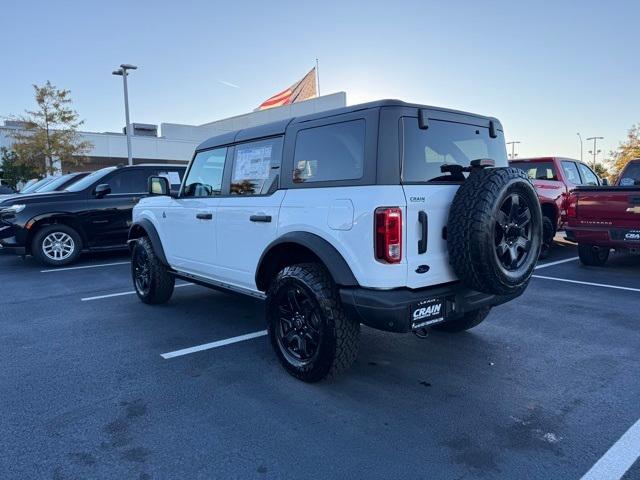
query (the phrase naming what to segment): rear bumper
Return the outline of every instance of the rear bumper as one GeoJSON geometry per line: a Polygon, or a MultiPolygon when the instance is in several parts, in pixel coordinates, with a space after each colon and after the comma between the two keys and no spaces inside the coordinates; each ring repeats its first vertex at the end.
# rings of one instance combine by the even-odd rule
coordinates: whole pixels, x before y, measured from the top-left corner
{"type": "Polygon", "coordinates": [[[605,228],[578,228],[566,227],[565,232],[568,240],[575,243],[618,249],[635,249],[640,248],[640,228],[635,229],[631,228],[627,229],[613,228],[609,229],[605,228]]]}
{"type": "Polygon", "coordinates": [[[411,321],[412,305],[422,301],[442,298],[446,299],[447,320],[458,318],[468,312],[482,308],[495,306],[508,302],[519,295],[491,295],[471,290],[458,283],[441,286],[414,290],[406,288],[390,290],[378,290],[363,288],[344,288],[340,290],[341,300],[348,313],[358,319],[362,323],[373,328],[386,331],[402,333],[408,332],[412,330],[411,321]]]}

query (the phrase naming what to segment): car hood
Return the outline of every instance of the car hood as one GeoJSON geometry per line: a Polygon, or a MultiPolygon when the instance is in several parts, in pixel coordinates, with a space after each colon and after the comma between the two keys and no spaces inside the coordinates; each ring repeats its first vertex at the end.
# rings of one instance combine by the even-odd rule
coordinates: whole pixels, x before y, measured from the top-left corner
{"type": "Polygon", "coordinates": [[[27,194],[21,194],[4,196],[0,196],[0,207],[5,207],[14,204],[29,204],[55,201],[56,202],[61,201],[74,200],[78,198],[78,193],[63,191],[58,191],[56,192],[51,192],[27,194]]]}

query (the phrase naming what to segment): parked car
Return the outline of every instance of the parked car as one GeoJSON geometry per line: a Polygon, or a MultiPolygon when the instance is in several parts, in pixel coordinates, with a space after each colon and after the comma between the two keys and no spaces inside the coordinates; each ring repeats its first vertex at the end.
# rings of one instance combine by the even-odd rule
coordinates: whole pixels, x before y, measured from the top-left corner
{"type": "Polygon", "coordinates": [[[543,215],[543,247],[540,256],[545,257],[552,244],[557,231],[563,229],[566,221],[566,202],[570,191],[577,186],[586,185],[597,186],[603,183],[587,164],[575,159],[556,157],[536,157],[508,161],[510,165],[525,171],[533,183],[539,198],[543,215]]]}
{"type": "Polygon", "coordinates": [[[620,175],[615,187],[577,187],[572,191],[568,201],[567,213],[568,223],[566,227],[567,238],[577,243],[580,260],[584,265],[603,266],[609,258],[611,249],[640,254],[640,159],[630,161],[620,175]]]}
{"type": "Polygon", "coordinates": [[[83,250],[90,251],[123,248],[126,244],[133,206],[147,194],[149,176],[165,175],[177,189],[185,169],[182,165],[137,165],[128,167],[108,167],[92,173],[66,187],[63,191],[25,194],[0,201],[0,251],[23,255],[32,255],[43,264],[50,266],[63,266],[74,262],[83,250]]]}
{"type": "Polygon", "coordinates": [[[176,278],[266,299],[266,315],[272,346],[285,369],[299,379],[312,382],[345,370],[357,356],[360,323],[385,331],[426,333],[427,327],[454,333],[475,327],[487,317],[491,308],[514,299],[524,291],[535,266],[541,245],[541,212],[535,189],[523,171],[508,166],[502,126],[497,119],[455,111],[388,100],[339,109],[232,132],[207,140],[198,147],[178,194],[170,194],[165,178],[151,178],[151,196],[135,206],[130,234],[133,284],[140,300],[151,305],[169,301],[176,278]]]}
{"type": "Polygon", "coordinates": [[[62,175],[46,177],[40,184],[32,184],[28,189],[24,189],[19,192],[8,195],[0,195],[0,200],[5,200],[11,197],[28,193],[44,193],[63,190],[75,182],[88,175],[91,172],[78,172],[74,173],[70,173],[62,175]]]}

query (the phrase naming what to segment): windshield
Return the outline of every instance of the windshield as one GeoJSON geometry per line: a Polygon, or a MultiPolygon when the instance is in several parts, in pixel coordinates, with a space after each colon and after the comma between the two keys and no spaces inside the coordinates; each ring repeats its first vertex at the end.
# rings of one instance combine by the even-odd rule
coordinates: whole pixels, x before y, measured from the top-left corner
{"type": "Polygon", "coordinates": [[[419,129],[417,118],[409,117],[403,117],[402,179],[403,183],[443,182],[452,181],[450,172],[443,173],[440,168],[445,165],[460,165],[464,167],[469,166],[472,160],[489,158],[495,161],[496,166],[503,167],[508,165],[503,133],[498,130],[496,139],[490,137],[488,128],[474,125],[429,119],[429,128],[425,129],[419,129]]]}
{"type": "Polygon", "coordinates": [[[95,182],[102,178],[112,171],[116,170],[116,167],[107,167],[102,169],[101,169],[94,172],[85,177],[69,186],[64,190],[71,192],[78,192],[83,190],[90,186],[95,182]]]}
{"type": "Polygon", "coordinates": [[[557,181],[558,179],[557,173],[553,161],[516,161],[514,162],[510,162],[510,166],[517,168],[527,173],[530,179],[539,180],[544,180],[557,181]]]}
{"type": "Polygon", "coordinates": [[[68,174],[57,177],[51,181],[44,185],[36,189],[35,192],[40,193],[56,191],[57,189],[75,175],[72,174],[68,174]]]}
{"type": "Polygon", "coordinates": [[[21,194],[27,193],[31,193],[35,192],[38,188],[40,188],[54,180],[54,177],[46,177],[44,178],[39,180],[27,186],[20,191],[21,194]]]}

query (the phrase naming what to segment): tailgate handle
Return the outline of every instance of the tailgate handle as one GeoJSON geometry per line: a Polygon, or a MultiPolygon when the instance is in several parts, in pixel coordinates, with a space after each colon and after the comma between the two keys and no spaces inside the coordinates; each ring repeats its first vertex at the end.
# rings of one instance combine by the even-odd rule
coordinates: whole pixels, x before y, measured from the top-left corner
{"type": "Polygon", "coordinates": [[[418,254],[422,254],[426,253],[427,249],[428,231],[428,218],[426,212],[420,211],[418,214],[418,220],[420,224],[421,228],[421,237],[418,243],[418,254]]]}

